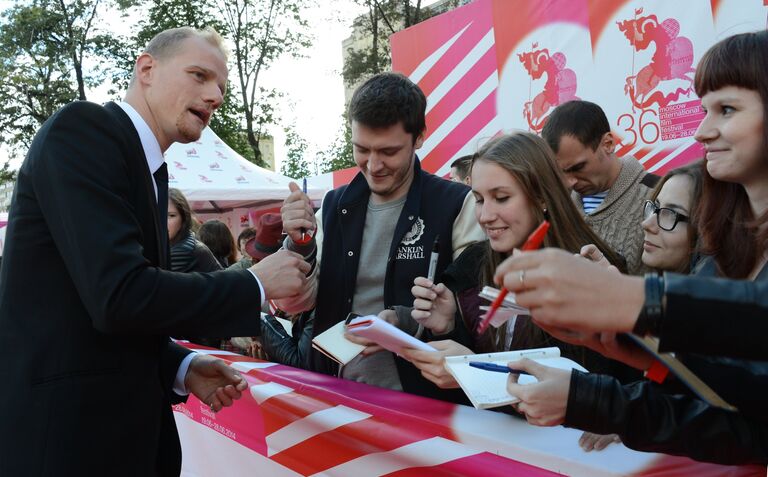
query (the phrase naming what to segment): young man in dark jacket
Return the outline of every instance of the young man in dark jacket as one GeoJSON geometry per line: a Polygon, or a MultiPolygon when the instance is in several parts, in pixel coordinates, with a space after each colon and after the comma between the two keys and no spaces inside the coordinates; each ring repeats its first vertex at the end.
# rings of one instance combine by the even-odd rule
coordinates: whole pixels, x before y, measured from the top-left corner
{"type": "MultiPolygon", "coordinates": [[[[426,99],[419,87],[401,74],[385,73],[372,77],[355,92],[349,106],[355,160],[360,170],[350,184],[331,191],[326,196],[316,218],[308,198],[295,185],[282,210],[288,248],[318,259],[302,297],[278,302],[281,309],[293,313],[315,308],[314,335],[320,334],[346,317],[348,313],[377,314],[391,306],[413,304],[412,288],[415,277],[427,275],[431,251],[436,242],[439,253],[436,277],[470,243],[484,238],[474,216],[474,201],[466,185],[447,181],[422,170],[416,152],[424,141],[426,99]],[[301,246],[303,231],[316,231],[310,242],[301,246]]],[[[436,396],[439,390],[423,379],[413,366],[386,351],[361,355],[339,370],[333,362],[313,350],[311,361],[315,370],[370,384],[427,395],[436,396]]]]}

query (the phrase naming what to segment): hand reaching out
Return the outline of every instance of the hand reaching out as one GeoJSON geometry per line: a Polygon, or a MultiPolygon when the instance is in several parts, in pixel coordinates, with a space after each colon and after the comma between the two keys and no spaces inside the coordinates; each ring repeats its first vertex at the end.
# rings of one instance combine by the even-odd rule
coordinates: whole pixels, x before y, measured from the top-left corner
{"type": "Polygon", "coordinates": [[[215,412],[232,405],[234,400],[239,399],[242,393],[248,386],[246,380],[234,369],[226,364],[223,360],[206,355],[198,354],[192,359],[185,378],[186,388],[202,402],[209,405],[211,409],[215,412]]]}
{"type": "Polygon", "coordinates": [[[570,387],[571,371],[546,366],[529,359],[525,358],[508,364],[510,368],[516,369],[527,372],[537,378],[538,382],[522,385],[517,383],[518,374],[509,374],[507,389],[510,395],[518,397],[520,401],[512,406],[519,412],[524,415],[529,423],[538,426],[555,426],[563,423],[565,418],[569,391],[570,387]]]}

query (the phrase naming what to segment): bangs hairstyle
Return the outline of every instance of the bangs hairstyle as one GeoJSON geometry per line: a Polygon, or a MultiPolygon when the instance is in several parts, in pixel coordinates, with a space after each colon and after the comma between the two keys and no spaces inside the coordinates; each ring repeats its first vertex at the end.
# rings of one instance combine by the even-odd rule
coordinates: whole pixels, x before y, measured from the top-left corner
{"type": "MultiPolygon", "coordinates": [[[[492,139],[481,148],[473,160],[470,174],[478,162],[485,162],[498,165],[509,173],[518,181],[528,200],[537,225],[545,219],[549,220],[551,226],[544,240],[544,247],[555,247],[574,253],[579,253],[582,246],[594,243],[610,263],[625,272],[625,261],[587,225],[582,216],[571,199],[562,174],[556,163],[552,150],[541,137],[527,132],[517,132],[492,139]]],[[[490,248],[490,242],[486,242],[486,261],[481,265],[482,273],[481,278],[484,285],[494,286],[493,275],[497,267],[506,256],[490,248]]],[[[549,335],[532,323],[521,335],[526,346],[547,342],[549,335]]],[[[484,335],[484,338],[503,343],[503,336],[497,341],[495,333],[505,333],[505,326],[498,329],[492,329],[490,337],[484,335]]],[[[469,323],[469,329],[473,329],[469,323]]]]}
{"type": "MultiPolygon", "coordinates": [[[[764,254],[768,243],[768,211],[760,217],[754,217],[746,191],[741,184],[718,181],[705,172],[704,177],[702,201],[699,216],[699,231],[701,238],[702,252],[713,256],[720,274],[730,278],[746,278],[764,254]]],[[[768,151],[768,30],[734,35],[715,44],[704,55],[697,66],[694,82],[696,93],[700,97],[728,86],[743,88],[757,92],[762,100],[763,114],[763,149],[768,151]]]]}

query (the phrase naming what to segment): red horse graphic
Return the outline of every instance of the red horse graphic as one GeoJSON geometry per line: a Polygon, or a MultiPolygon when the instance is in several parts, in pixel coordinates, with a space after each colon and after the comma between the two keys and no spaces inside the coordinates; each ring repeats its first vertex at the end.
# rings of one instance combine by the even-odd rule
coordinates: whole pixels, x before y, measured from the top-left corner
{"type": "Polygon", "coordinates": [[[534,43],[530,52],[519,53],[518,58],[533,80],[539,79],[546,73],[547,79],[543,90],[532,99],[524,104],[523,116],[527,119],[530,130],[539,133],[544,126],[546,113],[551,109],[564,102],[580,99],[575,95],[577,87],[577,78],[575,72],[566,66],[567,59],[563,53],[557,52],[551,55],[548,49],[536,49],[539,43],[534,43]]]}
{"type": "MultiPolygon", "coordinates": [[[[670,18],[660,23],[655,15],[637,17],[617,23],[618,27],[624,34],[634,48],[633,52],[645,50],[654,42],[656,47],[651,63],[641,68],[637,75],[626,77],[625,94],[629,95],[633,109],[645,110],[654,103],[663,107],[678,99],[682,94],[689,95],[693,90],[693,76],[690,74],[696,71],[692,66],[694,57],[693,45],[690,39],[679,36],[680,25],[677,20],[670,18]],[[663,92],[657,89],[661,82],[676,79],[688,81],[688,88],[679,88],[665,96],[663,92]]],[[[635,10],[635,15],[641,15],[643,8],[635,10]]],[[[634,56],[633,58],[633,74],[634,72],[634,56]]]]}

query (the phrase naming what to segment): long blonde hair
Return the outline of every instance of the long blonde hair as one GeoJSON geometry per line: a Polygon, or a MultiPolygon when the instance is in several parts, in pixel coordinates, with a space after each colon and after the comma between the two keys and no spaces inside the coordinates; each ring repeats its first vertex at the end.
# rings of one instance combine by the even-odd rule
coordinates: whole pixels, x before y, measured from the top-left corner
{"type": "MultiPolygon", "coordinates": [[[[585,244],[594,244],[603,253],[610,263],[623,270],[625,261],[601,239],[586,223],[571,198],[551,149],[543,139],[533,134],[525,132],[515,132],[492,139],[480,149],[472,163],[472,168],[479,161],[498,165],[511,174],[517,181],[528,199],[535,222],[539,223],[546,219],[550,222],[550,227],[544,242],[544,247],[555,247],[577,254],[585,244]]],[[[497,267],[507,256],[491,249],[488,243],[486,253],[486,261],[483,265],[481,278],[484,285],[493,285],[493,275],[497,267]]],[[[539,327],[531,326],[527,334],[532,342],[546,338],[547,336],[539,327]]],[[[502,335],[492,337],[494,342],[504,343],[504,327],[497,330],[502,335]]]]}

